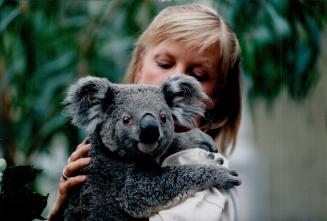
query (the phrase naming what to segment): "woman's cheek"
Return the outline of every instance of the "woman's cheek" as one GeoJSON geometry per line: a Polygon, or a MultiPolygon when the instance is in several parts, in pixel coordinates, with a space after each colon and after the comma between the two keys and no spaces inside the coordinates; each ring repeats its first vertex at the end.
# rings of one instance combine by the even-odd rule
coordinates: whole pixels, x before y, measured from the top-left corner
{"type": "Polygon", "coordinates": [[[204,92],[211,98],[213,98],[215,95],[215,85],[210,82],[202,82],[201,84],[204,92]]]}

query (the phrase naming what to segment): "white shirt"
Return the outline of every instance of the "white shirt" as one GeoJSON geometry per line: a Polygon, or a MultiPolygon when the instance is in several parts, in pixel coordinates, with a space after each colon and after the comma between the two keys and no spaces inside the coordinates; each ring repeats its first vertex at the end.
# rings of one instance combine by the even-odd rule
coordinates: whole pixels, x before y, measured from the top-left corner
{"type": "MultiPolygon", "coordinates": [[[[212,187],[211,188],[201,191],[195,193],[184,201],[168,209],[160,211],[156,214],[150,217],[148,221],[199,221],[203,220],[208,221],[236,220],[236,205],[231,191],[221,191],[212,187]]],[[[162,166],[166,166],[192,164],[217,164],[217,159],[221,157],[224,161],[222,166],[228,167],[229,165],[228,161],[225,157],[218,153],[213,153],[197,148],[181,151],[169,156],[163,161],[162,166]],[[210,153],[215,157],[207,157],[210,153]]]]}

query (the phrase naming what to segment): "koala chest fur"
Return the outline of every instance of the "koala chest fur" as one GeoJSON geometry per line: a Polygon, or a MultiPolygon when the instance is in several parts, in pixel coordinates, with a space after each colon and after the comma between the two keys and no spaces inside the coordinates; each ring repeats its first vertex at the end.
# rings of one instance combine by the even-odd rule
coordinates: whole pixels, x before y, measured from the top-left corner
{"type": "Polygon", "coordinates": [[[87,181],[82,185],[71,191],[64,214],[65,220],[134,220],[134,218],[124,211],[122,205],[123,191],[125,187],[126,179],[129,179],[129,175],[135,166],[133,162],[121,160],[120,157],[114,154],[107,154],[110,152],[104,148],[103,144],[101,144],[96,136],[91,136],[90,139],[92,145],[92,149],[89,154],[92,159],[92,164],[88,167],[85,168],[79,173],[88,175],[87,181]]]}
{"type": "Polygon", "coordinates": [[[107,79],[91,77],[83,78],[70,88],[65,103],[73,123],[77,126],[86,130],[90,135],[92,149],[89,155],[92,159],[92,164],[79,172],[89,175],[86,183],[72,190],[68,198],[64,213],[65,220],[130,220],[147,218],[159,211],[174,205],[187,196],[196,191],[213,186],[227,189],[239,184],[239,180],[232,171],[218,165],[189,165],[160,167],[159,163],[161,158],[165,155],[184,149],[186,145],[192,144],[188,138],[188,142],[176,141],[175,127],[191,129],[196,123],[196,116],[203,115],[208,99],[207,95],[202,92],[200,84],[193,78],[184,76],[177,76],[169,79],[160,87],[141,85],[119,85],[110,83],[107,79]],[[168,150],[174,142],[177,149],[168,150]]]}

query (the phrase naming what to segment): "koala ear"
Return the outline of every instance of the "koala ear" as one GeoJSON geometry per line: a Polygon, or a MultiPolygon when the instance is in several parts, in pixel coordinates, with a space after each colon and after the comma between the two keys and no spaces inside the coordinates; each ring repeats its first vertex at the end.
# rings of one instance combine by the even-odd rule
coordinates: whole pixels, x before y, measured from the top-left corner
{"type": "Polygon", "coordinates": [[[200,116],[204,116],[205,110],[207,106],[212,102],[210,98],[202,91],[202,87],[198,81],[194,78],[189,76],[183,75],[179,75],[171,78],[165,81],[161,87],[163,93],[166,101],[169,107],[171,108],[176,127],[182,130],[190,129],[196,126],[196,117],[200,115],[200,116]]]}
{"type": "Polygon", "coordinates": [[[69,88],[67,95],[64,101],[64,105],[66,106],[66,111],[72,119],[72,123],[77,126],[81,128],[85,128],[87,132],[91,133],[102,119],[104,115],[104,111],[110,104],[112,100],[113,96],[112,84],[107,79],[94,77],[89,76],[82,78],[76,83],[69,88]]]}

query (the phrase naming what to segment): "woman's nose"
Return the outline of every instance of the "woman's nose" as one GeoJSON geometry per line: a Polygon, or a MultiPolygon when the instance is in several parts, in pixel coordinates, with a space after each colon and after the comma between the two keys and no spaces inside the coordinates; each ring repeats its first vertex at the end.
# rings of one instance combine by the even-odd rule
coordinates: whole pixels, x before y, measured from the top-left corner
{"type": "Polygon", "coordinates": [[[174,67],[176,68],[171,69],[169,75],[169,76],[176,75],[181,75],[186,73],[186,72],[185,68],[181,65],[177,65],[177,66],[174,67]]]}

